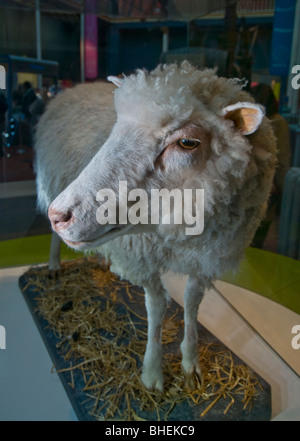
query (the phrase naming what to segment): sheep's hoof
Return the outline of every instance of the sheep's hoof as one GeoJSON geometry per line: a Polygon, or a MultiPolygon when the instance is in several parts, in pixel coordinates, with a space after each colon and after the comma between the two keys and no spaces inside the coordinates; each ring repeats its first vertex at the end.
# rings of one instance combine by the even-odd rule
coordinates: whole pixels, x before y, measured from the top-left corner
{"type": "Polygon", "coordinates": [[[148,372],[143,372],[141,378],[144,385],[148,390],[156,390],[160,392],[163,392],[163,375],[162,373],[148,372]]]}
{"type": "Polygon", "coordinates": [[[110,266],[111,264],[110,260],[108,260],[104,258],[99,256],[98,259],[99,266],[102,271],[108,271],[110,270],[110,266]]]}
{"type": "Polygon", "coordinates": [[[53,280],[57,280],[61,277],[62,273],[62,270],[60,269],[50,269],[49,267],[49,279],[53,280]]]}
{"type": "Polygon", "coordinates": [[[186,374],[185,372],[186,386],[189,390],[196,390],[201,388],[204,382],[203,381],[203,377],[201,373],[199,374],[195,369],[192,373],[186,374]]]}
{"type": "Polygon", "coordinates": [[[184,373],[186,380],[186,387],[193,390],[201,388],[203,384],[203,377],[202,372],[200,366],[198,362],[194,362],[196,363],[191,363],[187,366],[182,363],[182,369],[184,373]]]}

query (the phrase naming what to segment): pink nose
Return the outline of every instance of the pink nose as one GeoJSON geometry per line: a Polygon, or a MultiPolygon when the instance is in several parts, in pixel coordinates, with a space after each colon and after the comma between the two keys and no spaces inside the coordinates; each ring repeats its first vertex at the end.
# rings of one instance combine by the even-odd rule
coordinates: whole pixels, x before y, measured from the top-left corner
{"type": "Polygon", "coordinates": [[[70,210],[64,213],[56,210],[51,204],[48,210],[48,216],[51,222],[52,226],[53,229],[57,231],[65,228],[70,225],[70,224],[74,219],[73,214],[70,210]]]}

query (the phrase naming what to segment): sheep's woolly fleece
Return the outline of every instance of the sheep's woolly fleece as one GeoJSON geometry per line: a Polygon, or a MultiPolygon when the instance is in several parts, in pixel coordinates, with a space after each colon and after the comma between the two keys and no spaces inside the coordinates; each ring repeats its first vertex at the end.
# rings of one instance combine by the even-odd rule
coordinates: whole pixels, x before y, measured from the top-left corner
{"type": "MultiPolygon", "coordinates": [[[[155,117],[156,112],[160,112],[160,120],[163,113],[167,120],[172,116],[180,120],[189,116],[194,106],[200,110],[209,111],[218,115],[222,115],[222,110],[225,106],[241,101],[253,101],[246,92],[241,91],[245,85],[245,81],[237,79],[227,79],[217,76],[213,69],[197,70],[185,61],[179,66],[175,64],[167,65],[159,65],[154,71],[138,70],[135,75],[125,76],[119,84],[123,86],[115,92],[117,113],[124,111],[128,112],[131,103],[133,104],[140,103],[136,117],[141,118],[140,108],[153,110],[153,117],[155,117]]],[[[142,119],[146,120],[142,111],[142,119]]]]}

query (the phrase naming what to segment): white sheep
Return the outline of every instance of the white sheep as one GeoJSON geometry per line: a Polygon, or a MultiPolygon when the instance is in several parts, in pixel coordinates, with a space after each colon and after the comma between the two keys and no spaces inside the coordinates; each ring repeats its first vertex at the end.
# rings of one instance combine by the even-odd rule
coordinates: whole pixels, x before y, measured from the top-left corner
{"type": "MultiPolygon", "coordinates": [[[[184,295],[185,334],[181,346],[183,371],[188,375],[200,375],[201,371],[198,360],[197,313],[205,288],[225,272],[236,268],[245,249],[250,243],[263,214],[272,183],[276,159],[275,141],[269,121],[265,118],[261,109],[243,89],[243,84],[239,80],[220,78],[211,70],[197,70],[187,63],[158,66],[152,73],[142,70],[122,79],[109,77],[118,87],[113,94],[117,120],[108,136],[114,117],[110,97],[101,85],[79,86],[55,99],[40,122],[36,142],[37,183],[40,206],[45,212],[54,196],[48,212],[54,229],[68,245],[78,250],[97,249],[111,261],[112,271],[138,285],[144,287],[148,322],[148,340],[143,366],[142,380],[147,388],[163,389],[161,333],[162,322],[167,306],[168,295],[160,276],[169,271],[189,275],[184,295]],[[119,194],[120,183],[126,183],[128,192],[138,189],[150,196],[152,189],[204,190],[204,229],[202,234],[186,234],[187,221],[163,223],[161,210],[159,224],[121,222],[121,210],[130,211],[133,203],[119,194]],[[112,200],[118,207],[115,223],[100,225],[99,210],[106,204],[106,214],[113,208],[112,200]],[[109,202],[102,196],[106,189],[117,196],[109,202]],[[87,165],[75,180],[57,197],[57,193],[87,165]]],[[[150,211],[151,198],[146,202],[150,211]]],[[[175,216],[175,201],[171,208],[175,216]]],[[[140,205],[141,212],[146,206],[140,205]]]]}

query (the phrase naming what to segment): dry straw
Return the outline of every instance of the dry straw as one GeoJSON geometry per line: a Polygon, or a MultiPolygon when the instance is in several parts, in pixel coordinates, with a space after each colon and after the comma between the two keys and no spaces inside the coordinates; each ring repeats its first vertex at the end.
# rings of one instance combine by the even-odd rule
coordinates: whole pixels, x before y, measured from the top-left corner
{"type": "MultiPolygon", "coordinates": [[[[79,372],[84,382],[84,388],[91,414],[100,420],[106,419],[141,420],[147,415],[152,419],[167,419],[174,407],[186,400],[193,406],[199,406],[200,418],[210,411],[220,399],[224,404],[223,413],[226,414],[237,399],[243,402],[244,409],[251,409],[254,397],[258,394],[259,382],[245,365],[235,364],[230,351],[212,344],[203,345],[199,349],[199,359],[203,373],[201,378],[186,379],[181,371],[180,354],[167,353],[164,360],[165,392],[161,393],[146,390],[140,380],[142,361],[147,339],[146,319],[137,314],[128,304],[119,298],[120,289],[125,289],[130,304],[144,301],[142,293],[126,281],[122,281],[110,271],[101,270],[96,259],[89,258],[64,263],[61,276],[56,280],[49,279],[48,267],[34,268],[27,274],[29,278],[28,285],[33,285],[38,292],[38,313],[44,317],[59,340],[57,347],[69,366],[59,372],[69,372],[70,378],[69,387],[76,388],[74,374],[79,372]],[[120,315],[120,302],[122,307],[120,315]]],[[[183,325],[175,313],[166,319],[162,337],[164,345],[174,342],[179,330],[183,325]]]]}

